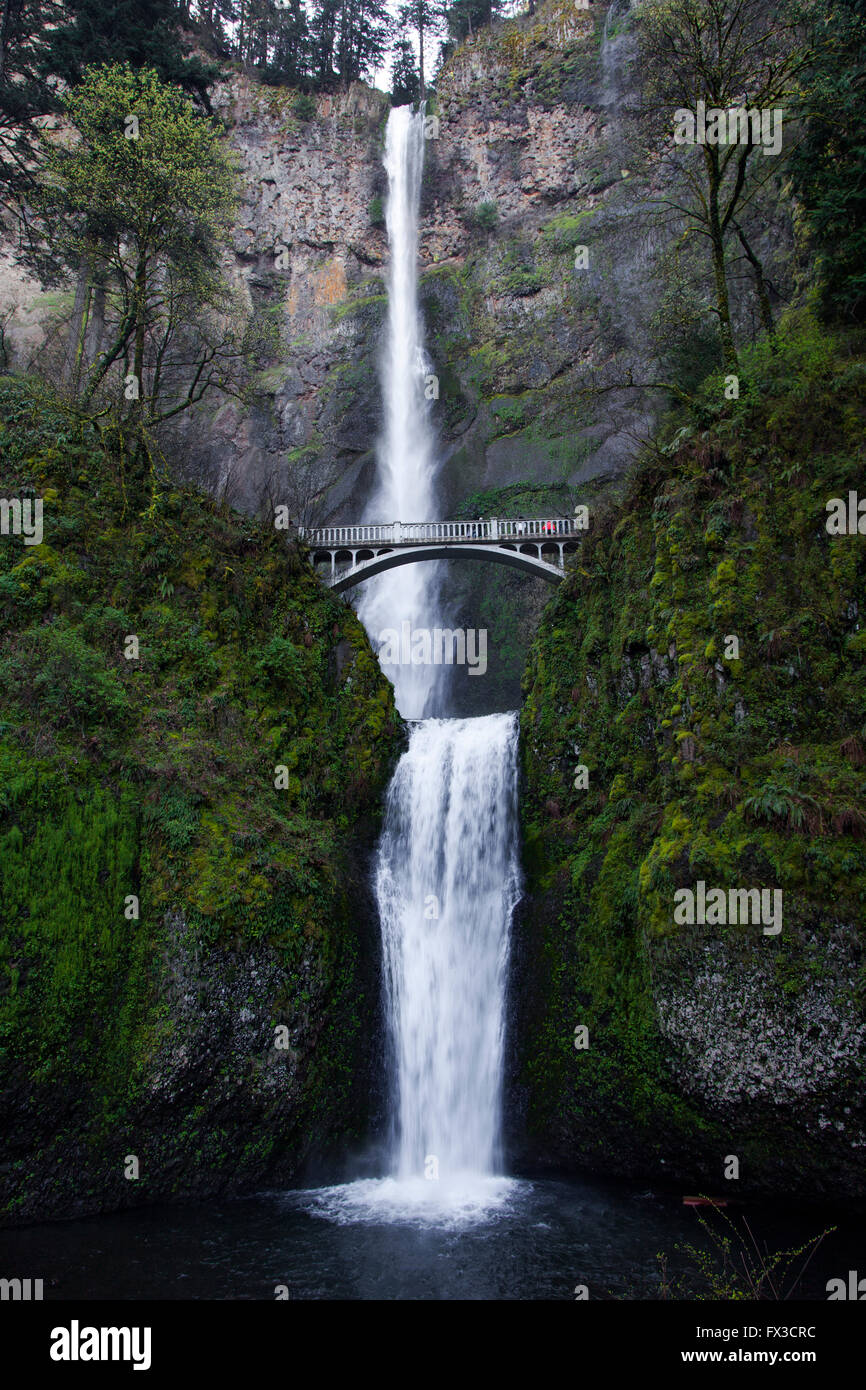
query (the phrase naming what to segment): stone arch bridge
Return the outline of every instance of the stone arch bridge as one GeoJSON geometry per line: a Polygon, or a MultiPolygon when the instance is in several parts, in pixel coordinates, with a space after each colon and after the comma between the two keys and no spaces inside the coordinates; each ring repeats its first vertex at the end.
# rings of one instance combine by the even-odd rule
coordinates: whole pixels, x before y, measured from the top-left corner
{"type": "Polygon", "coordinates": [[[566,556],[574,551],[585,530],[574,519],[561,518],[491,520],[342,525],[315,529],[300,527],[297,534],[309,548],[314,565],[328,567],[330,587],[340,593],[385,570],[418,561],[465,558],[492,561],[521,569],[556,585],[564,577],[566,556]]]}

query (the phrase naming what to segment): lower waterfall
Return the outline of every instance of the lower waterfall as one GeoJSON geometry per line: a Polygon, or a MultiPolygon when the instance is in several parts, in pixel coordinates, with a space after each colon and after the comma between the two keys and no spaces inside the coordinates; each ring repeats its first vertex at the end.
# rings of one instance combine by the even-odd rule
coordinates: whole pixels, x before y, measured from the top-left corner
{"type": "Polygon", "coordinates": [[[519,894],[516,798],[516,715],[500,714],[474,719],[421,721],[412,728],[409,748],[400,761],[389,790],[385,829],[379,848],[376,885],[382,931],[386,990],[386,1020],[391,1048],[394,1128],[392,1155],[394,1176],[447,1183],[459,1174],[491,1174],[499,1161],[505,988],[510,918],[519,894]]]}

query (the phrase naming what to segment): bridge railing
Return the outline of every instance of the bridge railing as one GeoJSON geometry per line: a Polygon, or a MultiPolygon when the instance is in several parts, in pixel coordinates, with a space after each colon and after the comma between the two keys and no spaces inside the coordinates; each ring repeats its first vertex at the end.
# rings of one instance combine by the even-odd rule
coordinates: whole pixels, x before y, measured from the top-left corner
{"type": "Polygon", "coordinates": [[[546,539],[575,536],[579,534],[572,519],[559,517],[536,519],[517,518],[459,521],[348,525],[318,528],[298,527],[298,533],[309,545],[330,548],[339,546],[356,547],[372,545],[395,545],[431,542],[458,543],[475,540],[494,542],[503,540],[546,539]]]}

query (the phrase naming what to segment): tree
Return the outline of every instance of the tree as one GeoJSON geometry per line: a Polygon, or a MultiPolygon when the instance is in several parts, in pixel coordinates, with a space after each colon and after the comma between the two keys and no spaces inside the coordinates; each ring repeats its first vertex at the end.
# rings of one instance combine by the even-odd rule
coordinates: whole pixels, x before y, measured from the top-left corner
{"type": "Polygon", "coordinates": [[[774,172],[774,159],[762,157],[761,169],[754,174],[754,156],[762,141],[748,122],[746,139],[693,142],[674,145],[670,139],[678,112],[690,113],[697,124],[699,114],[744,109],[768,113],[789,110],[808,51],[797,16],[769,0],[645,0],[639,11],[641,62],[646,81],[646,92],[668,135],[664,154],[666,185],[681,190],[661,199],[708,242],[714,287],[713,311],[717,315],[722,351],[727,366],[737,366],[729,293],[728,244],[735,234],[753,271],[764,327],[772,332],[773,321],[761,262],[749,239],[742,214],[774,172]]]}
{"type": "Polygon", "coordinates": [[[158,424],[195,404],[211,386],[221,384],[226,358],[240,354],[242,345],[225,340],[230,304],[219,266],[220,251],[228,243],[235,200],[236,174],[212,121],[199,114],[184,93],[161,82],[153,68],[136,72],[127,64],[93,68],[63,99],[64,115],[78,133],[76,142],[43,138],[44,164],[37,199],[38,269],[46,279],[70,269],[83,271],[87,292],[76,332],[74,377],[84,407],[92,402],[113,368],[121,366],[131,413],[149,424],[158,424]],[[92,363],[85,361],[85,335],[94,303],[104,324],[92,363]]]}
{"type": "Polygon", "coordinates": [[[381,66],[387,52],[393,30],[393,22],[385,0],[316,0],[316,7],[310,23],[312,60],[315,84],[326,89],[340,85],[345,89],[353,82],[368,76],[381,66]]]}
{"type": "Polygon", "coordinates": [[[302,0],[277,0],[276,14],[273,32],[273,47],[266,75],[267,79],[295,87],[307,86],[310,79],[310,37],[307,16],[302,0]]]}
{"type": "Polygon", "coordinates": [[[222,57],[229,57],[234,50],[231,37],[235,21],[235,0],[195,0],[189,7],[190,20],[211,49],[222,57]]]}
{"type": "MultiPolygon", "coordinates": [[[[425,96],[425,35],[436,35],[440,29],[443,18],[442,6],[432,0],[409,0],[398,10],[398,18],[401,25],[412,26],[418,35],[418,95],[423,102],[425,96]]],[[[397,48],[401,48],[406,41],[402,39],[397,48]]],[[[417,98],[406,98],[411,101],[417,98]]]]}
{"type": "Polygon", "coordinates": [[[349,84],[372,74],[384,62],[393,34],[393,22],[386,0],[342,0],[339,50],[339,74],[342,87],[348,88],[349,84]]]}
{"type": "Polygon", "coordinates": [[[185,55],[178,30],[182,12],[176,0],[64,0],[62,10],[67,19],[46,36],[43,73],[51,73],[71,86],[80,83],[87,68],[98,63],[127,62],[134,68],[152,68],[164,82],[179,85],[207,107],[207,90],[218,74],[217,68],[185,55]]]}
{"type": "Polygon", "coordinates": [[[453,4],[448,5],[445,11],[445,19],[450,37],[457,41],[472,37],[477,30],[489,23],[499,14],[503,7],[503,0],[454,0],[453,4]]]}
{"type": "Polygon", "coordinates": [[[259,515],[269,524],[273,526],[277,507],[285,508],[289,524],[285,529],[292,535],[297,534],[297,527],[308,529],[322,525],[334,505],[329,494],[342,477],[339,462],[319,449],[304,447],[290,451],[266,476],[259,497],[259,515]]]}
{"type": "Polygon", "coordinates": [[[818,254],[817,264],[821,305],[827,316],[858,320],[866,316],[866,8],[862,0],[818,0],[817,25],[821,39],[815,44],[797,110],[804,123],[804,137],[791,158],[793,185],[804,205],[807,223],[818,254]]]}
{"type": "Polygon", "coordinates": [[[52,109],[53,97],[44,75],[47,40],[51,27],[60,17],[59,5],[52,0],[0,0],[0,143],[0,190],[7,196],[20,194],[29,182],[36,149],[34,118],[52,109]]]}
{"type": "Polygon", "coordinates": [[[393,105],[397,106],[415,102],[420,98],[421,86],[418,68],[411,43],[404,39],[397,42],[395,60],[392,67],[391,92],[393,105]]]}

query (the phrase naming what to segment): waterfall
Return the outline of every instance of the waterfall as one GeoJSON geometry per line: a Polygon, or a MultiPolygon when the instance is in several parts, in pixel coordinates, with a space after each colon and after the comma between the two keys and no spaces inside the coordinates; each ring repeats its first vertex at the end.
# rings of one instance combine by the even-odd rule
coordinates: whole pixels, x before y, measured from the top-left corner
{"type": "MultiPolygon", "coordinates": [[[[401,713],[413,721],[409,744],[391,780],[375,872],[375,887],[382,932],[385,1019],[388,1041],[391,1123],[389,1176],[319,1190],[308,1199],[313,1210],[336,1221],[425,1220],[448,1223],[484,1219],[506,1203],[517,1184],[499,1175],[506,972],[511,917],[519,896],[517,845],[517,719],[513,713],[470,719],[421,718],[435,703],[434,666],[388,667],[401,713]]],[[[388,330],[382,365],[384,428],[378,451],[379,487],[367,511],[369,519],[415,521],[434,518],[435,449],[423,384],[430,367],[424,350],[417,281],[419,203],[424,150],[423,116],[406,107],[392,110],[387,127],[385,164],[388,176],[387,226],[390,248],[388,330]]],[[[428,562],[394,569],[367,582],[358,612],[375,646],[384,629],[429,628],[439,622],[436,568],[428,562]]]]}
{"type": "Polygon", "coordinates": [[[448,1184],[458,1175],[490,1174],[498,1164],[506,966],[510,919],[518,897],[519,872],[516,854],[516,717],[509,714],[462,720],[427,720],[415,726],[390,788],[378,862],[376,888],[382,924],[388,1025],[393,1056],[396,1122],[392,1156],[396,1177],[421,1176],[448,1184]]]}
{"type": "Polygon", "coordinates": [[[634,38],[627,21],[630,9],[630,0],[612,0],[605,14],[600,54],[602,80],[599,106],[605,111],[615,130],[618,128],[622,107],[631,103],[627,98],[628,88],[628,71],[634,56],[634,38]]]}
{"type": "MultiPolygon", "coordinates": [[[[424,348],[423,327],[418,305],[418,239],[419,207],[424,155],[424,115],[408,106],[393,109],[388,118],[384,164],[388,178],[386,221],[390,252],[387,333],[381,368],[385,428],[377,446],[377,487],[365,511],[367,521],[427,521],[435,515],[434,492],[435,448],[424,384],[432,368],[424,348]]],[[[428,562],[388,571],[365,584],[359,604],[359,614],[377,651],[380,634],[386,629],[400,629],[406,619],[414,630],[432,625],[436,599],[438,565],[428,562]]],[[[399,664],[388,669],[400,711],[407,718],[419,718],[429,711],[434,698],[433,669],[399,664]]]]}

